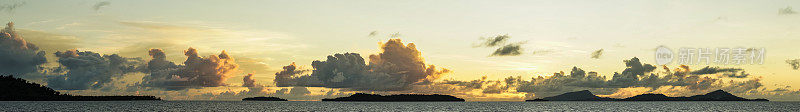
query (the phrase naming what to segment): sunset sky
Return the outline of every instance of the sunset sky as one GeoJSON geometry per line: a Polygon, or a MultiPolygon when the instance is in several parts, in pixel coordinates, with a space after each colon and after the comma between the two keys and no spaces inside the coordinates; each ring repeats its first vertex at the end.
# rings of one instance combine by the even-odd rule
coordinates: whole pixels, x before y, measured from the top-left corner
{"type": "Polygon", "coordinates": [[[800,15],[794,7],[800,7],[800,1],[781,0],[732,2],[721,0],[640,1],[636,0],[573,1],[569,0],[547,1],[514,0],[504,1],[464,0],[409,0],[387,1],[361,0],[276,0],[230,1],[208,0],[178,1],[147,0],[115,1],[102,0],[56,1],[34,0],[30,1],[2,0],[0,10],[0,22],[13,22],[16,32],[29,43],[34,44],[46,53],[47,63],[38,66],[55,70],[60,66],[68,66],[66,62],[59,63],[59,59],[73,58],[70,50],[89,51],[103,55],[117,54],[122,57],[142,59],[137,63],[132,63],[136,70],[119,73],[100,72],[95,75],[70,75],[63,73],[37,71],[25,73],[22,77],[67,93],[82,95],[154,95],[169,100],[236,100],[250,96],[278,96],[293,100],[316,100],[361,92],[386,94],[417,93],[451,94],[472,101],[516,101],[587,89],[601,95],[612,97],[624,97],[644,93],[661,93],[680,96],[700,94],[715,90],[722,89],[746,98],[767,98],[771,100],[800,100],[800,72],[786,60],[800,59],[800,51],[795,47],[800,40],[800,15]],[[679,48],[762,48],[766,50],[763,64],[703,64],[687,65],[691,70],[680,69],[677,59],[666,65],[668,71],[656,64],[655,49],[660,46],[670,48],[677,56],[679,48]],[[164,79],[148,79],[159,75],[152,67],[153,53],[165,53],[166,61],[179,65],[174,69],[204,69],[206,64],[185,64],[190,47],[198,51],[201,60],[216,60],[208,57],[222,57],[231,56],[234,60],[218,59],[220,66],[210,72],[197,72],[224,76],[219,83],[200,82],[198,86],[185,77],[175,77],[177,72],[165,72],[164,79]],[[636,82],[622,86],[612,78],[616,72],[623,74],[627,67],[625,61],[636,57],[643,64],[653,64],[656,69],[644,70],[645,74],[633,74],[639,77],[636,82]],[[346,53],[359,53],[367,70],[359,70],[355,67],[339,65],[353,61],[354,57],[340,59],[341,63],[325,63],[328,72],[315,72],[311,62],[331,60],[326,56],[346,53]],[[574,67],[595,72],[605,80],[591,82],[591,78],[577,79],[588,83],[561,82],[571,79],[558,80],[554,73],[563,72],[569,75],[574,67]],[[661,76],[677,74],[682,70],[695,78],[678,78],[660,84],[643,78],[651,73],[661,76]],[[290,74],[285,85],[278,84],[276,76],[293,62],[302,73],[290,74]],[[729,73],[700,74],[693,72],[707,66],[740,69],[729,73]],[[493,55],[499,48],[519,45],[518,55],[493,55]],[[71,88],[75,77],[87,77],[89,88],[71,88]],[[498,46],[486,45],[487,40],[506,35],[510,37],[498,46]],[[155,86],[160,84],[187,80],[191,82],[175,89],[175,85],[155,86]],[[591,83],[610,84],[602,87],[580,86],[591,83]],[[518,81],[509,84],[508,76],[518,81]],[[245,88],[247,80],[256,81],[245,88]],[[315,76],[332,78],[323,81],[315,76]],[[725,77],[731,73],[740,77],[725,77]],[[354,77],[348,73],[362,74],[354,77]]]}

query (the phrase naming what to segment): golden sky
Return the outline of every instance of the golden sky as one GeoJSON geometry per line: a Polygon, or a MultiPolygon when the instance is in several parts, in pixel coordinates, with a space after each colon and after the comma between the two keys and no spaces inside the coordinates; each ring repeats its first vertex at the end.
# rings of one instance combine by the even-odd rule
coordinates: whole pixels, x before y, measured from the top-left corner
{"type": "MultiPolygon", "coordinates": [[[[68,57],[54,55],[58,50],[63,52],[74,49],[106,55],[117,54],[122,57],[139,58],[142,64],[152,62],[152,49],[161,49],[165,56],[165,60],[187,69],[197,66],[206,68],[206,64],[190,65],[185,50],[192,48],[199,52],[197,59],[206,60],[221,56],[223,51],[234,59],[218,61],[214,71],[194,73],[224,76],[218,86],[203,81],[203,86],[167,90],[163,87],[146,86],[162,84],[155,79],[149,84],[147,78],[157,73],[146,71],[127,72],[113,76],[106,87],[62,91],[69,93],[91,95],[141,94],[159,96],[174,100],[194,99],[237,100],[241,97],[269,95],[287,97],[292,100],[315,100],[358,92],[391,93],[439,93],[452,94],[472,101],[517,100],[588,88],[597,94],[621,97],[632,94],[653,92],[677,95],[701,93],[721,89],[750,98],[763,97],[779,100],[798,100],[799,72],[786,61],[800,58],[800,52],[793,47],[800,41],[800,15],[791,7],[800,6],[800,2],[780,0],[764,1],[723,1],[719,0],[639,1],[616,0],[608,1],[517,1],[442,0],[378,1],[359,0],[329,1],[304,0],[294,1],[251,0],[243,1],[167,1],[153,0],[119,1],[86,0],[72,1],[51,1],[37,0],[27,1],[5,0],[1,4],[0,21],[13,22],[15,30],[25,39],[47,53],[46,67],[66,66],[59,59],[68,57]],[[674,84],[659,85],[635,84],[631,86],[597,87],[574,86],[572,82],[556,83],[540,82],[546,79],[559,79],[553,74],[563,71],[566,76],[576,67],[588,72],[593,71],[611,83],[616,72],[622,74],[628,68],[623,60],[632,60],[635,56],[642,63],[654,65],[657,69],[639,75],[639,80],[652,73],[663,77],[674,72],[699,70],[705,66],[742,69],[732,74],[750,74],[743,78],[724,77],[729,73],[701,74],[697,77],[685,79],[705,89],[696,89],[686,85],[674,84]],[[702,64],[688,65],[690,70],[681,69],[676,61],[666,65],[668,72],[655,62],[655,49],[660,46],[670,48],[677,55],[680,48],[762,48],[766,50],[764,64],[702,64]],[[340,72],[349,67],[336,68],[330,78],[319,83],[294,83],[279,87],[276,75],[293,62],[301,73],[290,76],[316,75],[313,61],[329,61],[328,55],[358,53],[369,72],[340,72]],[[355,77],[368,78],[389,74],[388,83],[376,79],[369,83],[364,82],[344,83],[355,77]],[[493,55],[498,49],[517,46],[519,54],[493,55]],[[246,74],[251,74],[258,87],[242,87],[246,74]],[[507,35],[505,42],[498,45],[486,45],[485,41],[507,35]],[[532,84],[506,83],[509,76],[532,84]],[[347,84],[372,84],[376,83],[388,85],[378,87],[356,86],[347,84]],[[388,43],[396,43],[389,39],[399,39],[402,46],[386,47],[388,43]],[[402,75],[404,82],[395,82],[394,75],[402,75]],[[713,80],[713,84],[702,85],[703,80],[713,80]],[[481,84],[473,90],[466,84],[481,84]],[[558,88],[540,88],[540,86],[553,85],[558,88]],[[394,88],[394,90],[373,90],[376,88],[394,88]],[[685,89],[686,93],[668,93],[685,89]],[[434,64],[436,70],[425,70],[434,64]],[[336,77],[336,73],[344,73],[343,77],[336,77]]],[[[34,82],[47,83],[48,77],[69,76],[62,73],[42,76],[34,82]]],[[[179,79],[175,73],[166,73],[167,79],[179,79]]],[[[342,62],[358,61],[347,58],[342,62]]],[[[290,82],[303,78],[289,78],[290,82]]]]}

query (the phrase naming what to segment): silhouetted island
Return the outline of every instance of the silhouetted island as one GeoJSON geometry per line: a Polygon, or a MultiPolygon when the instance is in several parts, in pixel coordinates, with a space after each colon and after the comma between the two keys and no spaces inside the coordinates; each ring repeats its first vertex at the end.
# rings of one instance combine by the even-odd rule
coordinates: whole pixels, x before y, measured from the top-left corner
{"type": "Polygon", "coordinates": [[[600,97],[593,94],[587,90],[582,91],[570,92],[555,96],[542,98],[541,99],[525,100],[528,101],[769,101],[766,99],[747,99],[736,96],[722,90],[718,90],[702,95],[697,95],[689,97],[669,97],[665,95],[661,94],[643,94],[627,98],[621,99],[610,98],[604,97],[600,97]]]}
{"type": "Polygon", "coordinates": [[[162,100],[154,96],[79,96],[64,94],[42,85],[34,83],[32,83],[20,78],[15,78],[11,76],[0,76],[0,96],[0,101],[119,101],[142,100],[162,100]]]}
{"type": "Polygon", "coordinates": [[[251,97],[242,99],[244,101],[287,101],[289,100],[279,98],[277,97],[251,97]]]}
{"type": "Polygon", "coordinates": [[[384,95],[371,94],[361,93],[357,93],[347,97],[342,97],[331,99],[322,99],[322,101],[365,101],[388,102],[419,102],[442,101],[454,101],[461,102],[466,101],[463,99],[448,95],[443,95],[435,94],[431,95],[415,94],[408,94],[390,95],[382,96],[384,95]]]}

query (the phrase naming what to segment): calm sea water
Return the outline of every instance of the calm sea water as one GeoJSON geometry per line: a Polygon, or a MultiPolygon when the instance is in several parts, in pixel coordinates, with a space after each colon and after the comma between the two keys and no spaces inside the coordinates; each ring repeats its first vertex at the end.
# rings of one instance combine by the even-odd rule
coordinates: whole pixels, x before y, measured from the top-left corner
{"type": "Polygon", "coordinates": [[[0,111],[771,111],[794,112],[800,111],[800,102],[330,102],[308,101],[272,102],[258,101],[35,101],[5,101],[0,103],[0,111]]]}

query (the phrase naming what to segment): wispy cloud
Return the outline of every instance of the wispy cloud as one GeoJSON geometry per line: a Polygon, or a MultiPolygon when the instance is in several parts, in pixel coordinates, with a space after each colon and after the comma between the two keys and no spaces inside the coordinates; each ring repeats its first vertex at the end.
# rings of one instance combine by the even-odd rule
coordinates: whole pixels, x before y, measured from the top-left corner
{"type": "Polygon", "coordinates": [[[794,14],[798,13],[796,12],[791,8],[793,7],[787,6],[786,8],[782,8],[778,10],[778,14],[781,15],[788,15],[794,14]]]}
{"type": "Polygon", "coordinates": [[[96,11],[97,11],[104,7],[111,5],[110,1],[102,1],[104,2],[99,2],[93,5],[92,8],[96,11]]]}

